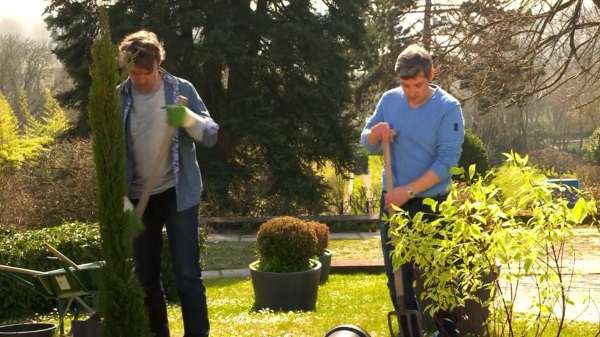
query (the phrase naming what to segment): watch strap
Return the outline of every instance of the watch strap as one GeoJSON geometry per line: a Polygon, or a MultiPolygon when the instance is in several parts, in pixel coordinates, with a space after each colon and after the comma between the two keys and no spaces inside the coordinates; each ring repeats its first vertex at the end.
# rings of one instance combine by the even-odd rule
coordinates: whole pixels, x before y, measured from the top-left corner
{"type": "Polygon", "coordinates": [[[414,198],[416,195],[416,194],[413,190],[409,185],[406,185],[407,194],[409,198],[410,199],[414,198]]]}

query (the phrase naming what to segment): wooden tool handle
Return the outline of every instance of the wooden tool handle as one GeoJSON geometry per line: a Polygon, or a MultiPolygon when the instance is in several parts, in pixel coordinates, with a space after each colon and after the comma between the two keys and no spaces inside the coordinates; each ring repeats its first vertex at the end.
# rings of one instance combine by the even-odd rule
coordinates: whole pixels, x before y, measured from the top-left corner
{"type": "Polygon", "coordinates": [[[64,255],[59,251],[58,250],[47,243],[44,243],[44,246],[51,252],[60,259],[75,269],[78,270],[81,268],[71,260],[64,255]]]}
{"type": "MultiPolygon", "coordinates": [[[[386,138],[383,142],[383,148],[384,166],[386,174],[385,173],[386,181],[386,192],[391,193],[394,188],[393,173],[392,169],[391,160],[390,141],[386,138]]],[[[394,130],[390,130],[392,135],[396,135],[398,133],[394,130]]],[[[389,213],[390,217],[393,213],[393,210],[392,209],[389,213]]]]}
{"type": "MultiPolygon", "coordinates": [[[[394,186],[393,175],[391,161],[390,141],[386,139],[387,140],[383,140],[383,150],[384,164],[386,175],[386,192],[389,193],[393,192],[394,186]]],[[[404,288],[403,284],[401,268],[400,267],[394,270],[394,286],[396,294],[396,298],[397,304],[399,308],[404,307],[404,303],[400,303],[404,300],[404,288]]],[[[388,214],[390,217],[395,213],[393,209],[389,209],[388,214]]],[[[390,221],[390,228],[395,228],[395,225],[390,221]]],[[[392,134],[395,135],[396,131],[392,130],[392,134]]],[[[392,236],[392,240],[396,239],[392,236]]]]}
{"type": "Polygon", "coordinates": [[[0,270],[19,273],[23,274],[34,275],[40,275],[44,274],[43,272],[35,270],[21,268],[13,267],[5,265],[0,265],[0,270]]]}
{"type": "MultiPolygon", "coordinates": [[[[157,177],[158,169],[163,161],[164,162],[169,152],[170,147],[176,128],[169,124],[166,130],[157,155],[152,166],[141,197],[138,202],[135,209],[137,216],[141,219],[149,200],[150,194],[155,184],[157,177]]],[[[188,99],[184,96],[180,96],[178,105],[187,105],[188,99]]]]}

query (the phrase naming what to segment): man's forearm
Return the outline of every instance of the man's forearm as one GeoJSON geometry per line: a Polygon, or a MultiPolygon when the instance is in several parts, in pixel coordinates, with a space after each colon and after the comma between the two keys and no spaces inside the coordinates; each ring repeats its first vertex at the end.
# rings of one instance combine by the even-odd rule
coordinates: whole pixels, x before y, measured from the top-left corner
{"type": "Polygon", "coordinates": [[[407,185],[417,194],[430,188],[437,184],[440,181],[436,174],[430,169],[421,176],[412,182],[407,185]]]}

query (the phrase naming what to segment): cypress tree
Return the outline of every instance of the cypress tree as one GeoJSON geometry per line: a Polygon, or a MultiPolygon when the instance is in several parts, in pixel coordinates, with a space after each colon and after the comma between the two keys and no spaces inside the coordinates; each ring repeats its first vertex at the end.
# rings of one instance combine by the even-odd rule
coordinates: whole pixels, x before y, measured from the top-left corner
{"type": "Polygon", "coordinates": [[[103,319],[103,335],[114,337],[149,337],[148,320],[143,301],[144,294],[133,273],[131,238],[129,226],[129,214],[123,210],[123,198],[126,194],[125,177],[125,153],[123,129],[120,110],[120,100],[115,89],[121,79],[117,71],[117,49],[111,41],[109,24],[106,9],[101,6],[99,18],[100,22],[99,33],[92,46],[92,65],[91,70],[92,84],[90,89],[88,110],[93,142],[93,148],[98,186],[98,205],[102,254],[106,263],[101,274],[99,311],[103,319]]]}

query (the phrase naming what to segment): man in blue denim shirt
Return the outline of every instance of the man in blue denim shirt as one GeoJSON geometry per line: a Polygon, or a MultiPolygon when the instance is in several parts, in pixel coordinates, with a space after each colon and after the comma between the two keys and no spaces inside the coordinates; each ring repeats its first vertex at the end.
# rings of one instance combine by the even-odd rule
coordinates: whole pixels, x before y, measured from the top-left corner
{"type": "MultiPolygon", "coordinates": [[[[380,151],[383,140],[390,140],[390,148],[392,172],[382,172],[383,185],[386,186],[387,179],[393,179],[393,191],[384,191],[381,201],[380,216],[389,211],[392,204],[400,207],[407,211],[411,217],[420,212],[424,212],[426,217],[431,219],[435,218],[429,206],[423,204],[424,198],[445,199],[451,180],[450,169],[458,164],[464,137],[464,125],[461,107],[458,100],[431,82],[435,73],[430,54],[421,47],[412,44],[400,54],[395,65],[395,69],[401,86],[385,92],[379,102],[374,113],[368,121],[361,135],[362,145],[372,153],[380,151]],[[395,130],[397,134],[393,135],[391,130],[395,130]]],[[[384,261],[390,294],[394,307],[398,310],[394,285],[394,276],[390,254],[393,248],[389,239],[389,224],[382,221],[380,227],[384,261]]],[[[413,264],[400,265],[403,282],[405,309],[419,310],[413,285],[413,264]]],[[[443,337],[458,337],[450,312],[441,311],[435,314],[434,323],[443,337]]],[[[413,337],[421,335],[409,336],[406,322],[401,322],[404,337],[413,337]]]]}
{"type": "Polygon", "coordinates": [[[133,258],[136,275],[146,295],[145,301],[148,311],[151,331],[158,337],[169,337],[166,303],[161,277],[161,262],[162,228],[166,226],[176,285],[181,303],[185,337],[206,337],[210,334],[205,289],[201,275],[198,227],[199,203],[202,187],[200,171],[196,157],[195,143],[208,147],[215,145],[218,133],[218,126],[210,116],[199,95],[191,83],[168,73],[160,67],[165,54],[156,34],[145,30],[126,35],[119,47],[119,65],[127,69],[129,77],[117,89],[121,96],[121,109],[125,132],[126,152],[126,181],[128,188],[128,197],[134,204],[140,199],[164,135],[170,125],[176,127],[169,155],[158,167],[155,183],[142,219],[146,229],[133,240],[133,258]],[[178,105],[181,96],[188,98],[187,106],[178,105]]]}

